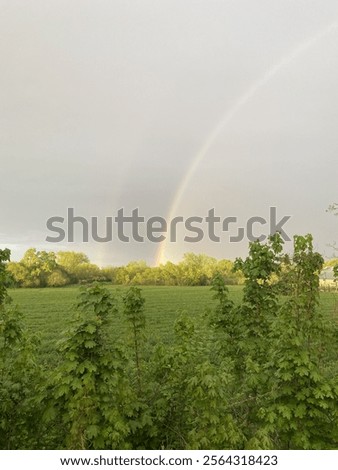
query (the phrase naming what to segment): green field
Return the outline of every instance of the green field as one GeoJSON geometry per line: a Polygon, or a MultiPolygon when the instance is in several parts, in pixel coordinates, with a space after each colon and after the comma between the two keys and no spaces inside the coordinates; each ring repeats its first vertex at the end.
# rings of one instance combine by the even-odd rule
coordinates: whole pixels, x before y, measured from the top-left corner
{"type": "MultiPolygon", "coordinates": [[[[51,355],[56,351],[58,340],[62,337],[62,333],[69,327],[71,321],[74,316],[76,300],[80,287],[68,287],[66,288],[23,289],[11,289],[10,294],[23,313],[27,326],[32,333],[38,333],[41,339],[41,353],[51,355]]],[[[150,336],[158,337],[164,341],[169,341],[173,331],[173,326],[177,317],[183,312],[192,317],[197,317],[201,315],[208,309],[212,308],[214,304],[210,287],[173,287],[159,286],[157,287],[143,287],[142,291],[146,301],[147,331],[150,336]]],[[[338,317],[338,295],[333,293],[321,293],[320,309],[329,317],[338,317]]],[[[240,300],[242,293],[242,286],[229,286],[230,298],[236,302],[240,300]]],[[[120,298],[126,288],[108,286],[120,298]]]]}

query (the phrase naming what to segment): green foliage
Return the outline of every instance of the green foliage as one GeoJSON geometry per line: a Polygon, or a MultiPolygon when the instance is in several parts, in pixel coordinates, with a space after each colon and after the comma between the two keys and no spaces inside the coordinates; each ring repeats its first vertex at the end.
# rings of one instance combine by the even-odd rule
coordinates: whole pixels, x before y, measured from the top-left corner
{"type": "Polygon", "coordinates": [[[56,256],[57,264],[67,270],[68,273],[71,274],[75,273],[77,268],[82,265],[89,263],[89,259],[85,254],[80,252],[64,251],[59,251],[56,256]]]}
{"type": "Polygon", "coordinates": [[[142,396],[142,349],[144,337],[145,320],[144,307],[145,300],[142,296],[140,288],[135,287],[130,287],[123,298],[124,308],[124,313],[128,321],[132,327],[132,338],[134,350],[134,354],[136,371],[138,388],[139,395],[142,396]]]}
{"type": "Polygon", "coordinates": [[[25,333],[22,322],[22,317],[13,306],[0,310],[0,449],[28,449],[36,446],[35,434],[39,425],[38,418],[39,414],[37,398],[41,379],[41,370],[36,362],[36,340],[32,339],[25,333]]]}
{"type": "Polygon", "coordinates": [[[33,248],[27,250],[22,259],[19,263],[11,263],[8,267],[9,271],[18,285],[24,287],[45,287],[49,276],[57,267],[55,254],[53,252],[39,251],[33,248]]]}
{"type": "Polygon", "coordinates": [[[268,368],[273,374],[273,381],[270,385],[272,392],[268,404],[261,413],[277,435],[277,444],[283,449],[324,449],[336,447],[338,435],[337,420],[337,379],[327,368],[332,341],[331,326],[327,325],[317,307],[319,302],[319,282],[318,275],[323,265],[323,258],[313,250],[312,236],[301,237],[296,236],[294,242],[293,267],[290,278],[293,294],[279,309],[279,313],[272,325],[272,341],[268,368]]]}
{"type": "Polygon", "coordinates": [[[131,262],[124,266],[100,268],[96,265],[91,263],[84,253],[68,251],[61,251],[57,253],[41,251],[31,248],[24,255],[21,261],[8,263],[8,271],[12,284],[18,287],[60,287],[72,284],[89,284],[93,282],[110,282],[116,285],[179,285],[185,286],[210,285],[215,273],[220,272],[228,284],[240,284],[243,279],[241,273],[232,271],[232,262],[227,260],[218,261],[214,258],[203,255],[198,255],[191,253],[185,254],[182,261],[176,265],[170,262],[158,267],[149,267],[144,260],[131,262]]]}
{"type": "Polygon", "coordinates": [[[8,277],[8,275],[6,269],[6,264],[10,259],[10,250],[6,249],[4,250],[0,250],[0,308],[2,307],[6,299],[8,298],[6,285],[8,277]]]}
{"type": "Polygon", "coordinates": [[[303,237],[296,236],[294,240],[294,254],[291,260],[282,255],[282,241],[277,233],[265,246],[256,241],[250,245],[249,255],[246,260],[236,260],[235,269],[241,269],[246,279],[242,304],[237,308],[228,301],[226,289],[217,278],[213,287],[220,302],[213,322],[223,333],[221,352],[233,361],[237,387],[233,394],[236,401],[236,415],[241,415],[245,424],[246,448],[262,448],[305,449],[336,448],[338,443],[337,408],[337,390],[336,367],[331,367],[333,337],[331,332],[336,326],[327,324],[318,310],[319,288],[319,276],[323,263],[322,257],[313,251],[311,235],[303,237]],[[279,295],[279,274],[287,262],[290,266],[286,272],[290,295],[286,300],[279,295]]]}
{"type": "Polygon", "coordinates": [[[338,280],[338,264],[336,264],[333,268],[334,275],[336,280],[338,280]]]}
{"type": "Polygon", "coordinates": [[[155,380],[154,395],[152,399],[153,407],[156,414],[156,422],[158,429],[158,438],[155,448],[197,449],[208,449],[240,448],[242,444],[242,435],[235,416],[231,413],[231,408],[229,403],[231,399],[230,392],[234,384],[229,364],[215,354],[212,331],[205,328],[200,328],[183,314],[177,321],[175,325],[175,338],[172,344],[166,347],[159,345],[154,356],[152,368],[155,372],[155,380]]]}
{"type": "Polygon", "coordinates": [[[37,429],[38,423],[38,408],[37,396],[39,391],[40,369],[36,362],[35,354],[36,346],[36,339],[29,337],[25,331],[22,320],[22,315],[12,303],[5,286],[7,277],[6,272],[6,263],[10,258],[10,250],[0,250],[0,449],[28,449],[36,445],[34,433],[37,429]]]}
{"type": "MultiPolygon", "coordinates": [[[[27,335],[20,313],[12,306],[6,290],[9,251],[0,251],[0,448],[122,449],[334,449],[338,447],[337,322],[323,316],[319,308],[319,274],[323,265],[322,257],[313,251],[312,236],[294,237],[294,253],[292,257],[284,255],[281,237],[277,233],[265,245],[257,241],[250,244],[248,258],[235,260],[234,269],[244,280],[243,298],[236,303],[231,300],[224,271],[215,271],[219,262],[209,262],[215,308],[204,315],[189,316],[184,312],[176,319],[172,341],[155,338],[146,317],[145,299],[140,288],[133,286],[123,291],[121,299],[98,283],[81,289],[76,307],[77,313],[72,325],[61,341],[54,369],[48,371],[48,364],[37,362],[36,341],[27,335]],[[281,288],[281,278],[288,295],[281,288]]],[[[193,255],[183,261],[189,265],[184,278],[179,265],[170,266],[177,279],[202,282],[198,262],[206,261],[193,255]]],[[[52,259],[33,251],[26,258],[26,266],[50,266],[52,259]]],[[[53,273],[46,268],[36,276],[44,282],[53,280],[53,273]]],[[[86,267],[87,260],[73,256],[70,261],[86,267]]],[[[128,268],[133,275],[129,280],[137,278],[138,272],[134,265],[128,268]]],[[[70,268],[65,261],[59,274],[70,268]]],[[[144,275],[148,268],[142,264],[144,275]]]]}
{"type": "Polygon", "coordinates": [[[63,287],[69,284],[70,282],[69,276],[68,276],[66,272],[60,269],[54,271],[48,276],[47,281],[47,285],[50,287],[63,287]]]}
{"type": "Polygon", "coordinates": [[[53,374],[46,399],[47,405],[45,420],[50,421],[49,427],[55,430],[57,445],[61,448],[88,449],[107,448],[128,448],[126,437],[129,431],[128,424],[124,416],[133,410],[133,399],[129,385],[124,373],[127,362],[123,349],[116,344],[108,347],[107,338],[107,327],[109,318],[117,314],[116,301],[107,290],[97,285],[90,288],[81,291],[78,307],[79,312],[74,325],[61,346],[62,361],[58,369],[53,374]]]}
{"type": "Polygon", "coordinates": [[[56,257],[58,266],[62,269],[60,270],[65,273],[68,279],[67,284],[75,284],[73,283],[88,284],[97,281],[103,281],[107,280],[106,276],[99,267],[94,264],[90,263],[89,259],[84,253],[76,252],[66,252],[62,251],[57,253],[56,257]]]}

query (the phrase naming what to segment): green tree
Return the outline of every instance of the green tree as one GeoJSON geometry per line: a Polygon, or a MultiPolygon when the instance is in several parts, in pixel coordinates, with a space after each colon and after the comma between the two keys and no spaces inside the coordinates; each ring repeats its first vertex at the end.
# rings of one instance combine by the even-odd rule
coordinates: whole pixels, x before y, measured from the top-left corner
{"type": "Polygon", "coordinates": [[[271,326],[272,341],[267,368],[269,372],[271,393],[260,413],[265,419],[271,435],[275,435],[275,445],[283,449],[323,449],[338,448],[338,398],[337,377],[330,367],[330,358],[333,341],[332,330],[333,325],[327,324],[318,306],[319,302],[319,274],[323,265],[322,255],[313,251],[312,235],[294,237],[294,251],[292,267],[289,276],[291,295],[279,308],[278,313],[271,326]]]}
{"type": "Polygon", "coordinates": [[[50,378],[51,382],[46,397],[47,407],[44,418],[45,422],[49,423],[49,428],[56,436],[60,448],[89,449],[122,449],[130,447],[128,440],[130,429],[128,423],[128,416],[133,414],[134,398],[127,378],[128,360],[123,347],[117,343],[109,344],[107,328],[109,324],[109,319],[113,319],[117,312],[116,301],[109,291],[98,285],[86,289],[82,289],[77,307],[79,312],[73,327],[68,333],[61,347],[61,352],[63,359],[59,367],[50,378]]]}
{"type": "Polygon", "coordinates": [[[63,287],[69,284],[70,284],[70,278],[68,274],[62,269],[56,269],[48,276],[47,281],[47,286],[50,287],[63,287]]]}
{"type": "Polygon", "coordinates": [[[10,250],[0,250],[0,449],[28,449],[33,448],[37,445],[36,436],[39,424],[38,398],[41,375],[36,360],[36,340],[28,335],[25,330],[22,319],[22,315],[14,305],[6,289],[7,274],[6,269],[7,263],[10,259],[10,250]]]}
{"type": "Polygon", "coordinates": [[[30,248],[25,253],[21,261],[17,263],[9,263],[8,270],[18,285],[24,287],[45,287],[47,284],[49,275],[57,268],[55,252],[38,251],[34,248],[30,248]]]}

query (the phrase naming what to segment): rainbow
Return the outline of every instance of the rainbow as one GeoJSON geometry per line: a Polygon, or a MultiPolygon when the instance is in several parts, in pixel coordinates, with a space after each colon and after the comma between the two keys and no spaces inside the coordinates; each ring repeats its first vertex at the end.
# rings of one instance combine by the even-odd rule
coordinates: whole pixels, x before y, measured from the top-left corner
{"type": "MultiPolygon", "coordinates": [[[[168,212],[167,219],[168,224],[177,214],[177,210],[184,194],[191,181],[194,174],[200,163],[206,156],[221,133],[232,120],[259,91],[283,69],[289,65],[321,40],[327,37],[332,33],[338,30],[338,21],[336,21],[317,32],[317,33],[295,47],[292,51],[267,70],[264,75],[254,82],[244,94],[240,96],[233,106],[227,110],[219,122],[209,134],[202,146],[193,159],[186,173],[180,183],[175,194],[168,212]]],[[[167,246],[167,239],[160,244],[155,257],[155,263],[157,266],[165,262],[165,254],[167,246]]]]}

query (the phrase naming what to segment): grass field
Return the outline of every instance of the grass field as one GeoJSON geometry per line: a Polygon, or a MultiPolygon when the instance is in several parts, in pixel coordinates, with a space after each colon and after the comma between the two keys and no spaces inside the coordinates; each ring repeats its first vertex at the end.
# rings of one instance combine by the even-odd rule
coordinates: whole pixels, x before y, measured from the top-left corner
{"type": "MultiPolygon", "coordinates": [[[[77,296],[79,292],[79,287],[69,287],[65,288],[23,289],[10,289],[10,295],[23,313],[27,326],[31,332],[38,333],[41,338],[41,353],[49,355],[55,354],[57,342],[62,336],[62,332],[68,328],[74,315],[77,296]]],[[[160,337],[162,341],[170,340],[173,330],[174,323],[179,314],[183,312],[192,317],[200,316],[209,308],[213,307],[214,301],[209,287],[143,287],[142,291],[146,301],[147,331],[152,336],[160,337]]],[[[338,295],[333,293],[321,293],[320,309],[329,317],[338,317],[338,295]]],[[[229,286],[230,298],[236,302],[242,298],[242,286],[229,286]]],[[[109,287],[120,299],[125,287],[109,287]]]]}

